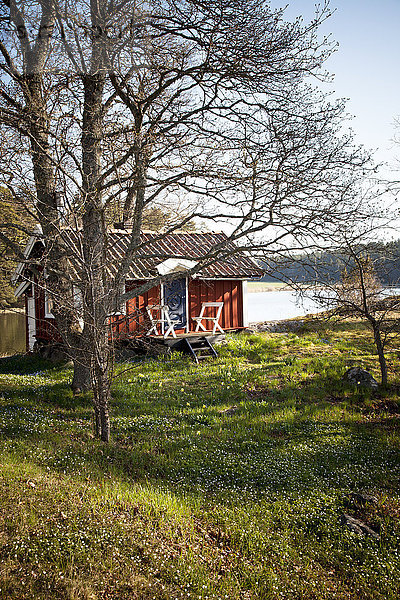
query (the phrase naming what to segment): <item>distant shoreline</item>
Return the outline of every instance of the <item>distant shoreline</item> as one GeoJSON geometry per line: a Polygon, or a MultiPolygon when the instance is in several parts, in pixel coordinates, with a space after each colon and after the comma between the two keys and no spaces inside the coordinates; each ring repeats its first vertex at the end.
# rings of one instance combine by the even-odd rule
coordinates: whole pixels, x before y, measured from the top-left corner
{"type": "Polygon", "coordinates": [[[266,282],[248,281],[248,293],[264,292],[277,291],[286,290],[290,289],[286,283],[280,282],[266,282]]]}
{"type": "MultiPolygon", "coordinates": [[[[249,293],[271,292],[276,291],[291,291],[296,294],[296,289],[288,284],[283,282],[268,282],[252,281],[248,281],[248,285],[247,288],[249,293]]],[[[400,295],[400,285],[382,285],[382,290],[392,290],[396,291],[400,295]]],[[[302,284],[299,284],[298,289],[302,289],[302,284]]],[[[316,286],[316,288],[322,289],[323,286],[316,286]]],[[[308,286],[303,286],[305,290],[308,286]]]]}

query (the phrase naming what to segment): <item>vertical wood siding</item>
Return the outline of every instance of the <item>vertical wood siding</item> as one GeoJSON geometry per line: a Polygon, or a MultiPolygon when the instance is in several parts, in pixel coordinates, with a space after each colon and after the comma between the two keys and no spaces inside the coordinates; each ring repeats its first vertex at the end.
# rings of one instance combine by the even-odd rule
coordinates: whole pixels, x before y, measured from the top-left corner
{"type": "MultiPolygon", "coordinates": [[[[202,302],[224,302],[220,323],[223,329],[233,329],[243,327],[243,311],[242,280],[203,280],[195,279],[189,281],[189,299],[190,327],[191,332],[195,329],[195,323],[191,320],[200,314],[202,302]]],[[[204,316],[215,316],[215,309],[209,308],[204,316]]]]}
{"type": "Polygon", "coordinates": [[[61,342],[62,340],[57,328],[56,322],[54,318],[45,318],[45,294],[42,285],[38,285],[36,277],[34,282],[35,288],[35,304],[36,326],[36,339],[46,341],[61,342]]]}
{"type": "MultiPolygon", "coordinates": [[[[195,279],[189,281],[188,289],[189,321],[189,331],[194,331],[196,324],[193,320],[194,317],[199,316],[203,302],[224,302],[220,323],[223,329],[233,329],[243,327],[243,303],[242,280],[203,280],[195,279]]],[[[157,304],[161,302],[160,286],[151,289],[138,297],[129,300],[126,304],[126,315],[113,315],[110,319],[114,339],[123,339],[128,337],[145,335],[150,326],[146,310],[147,305],[157,304]]],[[[61,341],[54,319],[45,318],[45,298],[44,291],[35,283],[36,338],[41,340],[57,342],[61,341]]],[[[138,281],[127,282],[126,289],[128,291],[144,282],[138,281]]],[[[215,309],[209,309],[205,316],[215,316],[215,309]]]]}
{"type": "MultiPolygon", "coordinates": [[[[143,294],[128,301],[126,307],[126,332],[130,335],[145,335],[150,327],[146,307],[148,305],[160,304],[161,301],[160,286],[152,288],[143,294]]],[[[136,281],[134,282],[127,282],[126,286],[126,290],[129,291],[144,283],[143,281],[136,281]]]]}

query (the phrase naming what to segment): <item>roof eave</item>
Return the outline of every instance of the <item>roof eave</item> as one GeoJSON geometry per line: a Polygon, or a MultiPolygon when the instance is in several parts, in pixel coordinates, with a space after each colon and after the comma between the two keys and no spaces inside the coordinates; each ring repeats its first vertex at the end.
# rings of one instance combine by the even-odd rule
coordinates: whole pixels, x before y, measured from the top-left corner
{"type": "Polygon", "coordinates": [[[25,261],[20,261],[17,265],[11,278],[11,282],[14,286],[18,281],[19,277],[21,276],[26,265],[26,260],[28,260],[35,244],[38,240],[40,235],[42,235],[42,230],[41,225],[37,224],[34,229],[33,234],[29,239],[27,244],[23,253],[24,255],[25,261]]]}
{"type": "Polygon", "coordinates": [[[31,282],[29,281],[23,281],[17,288],[14,292],[15,297],[18,298],[22,296],[23,294],[31,284],[31,282]]]}

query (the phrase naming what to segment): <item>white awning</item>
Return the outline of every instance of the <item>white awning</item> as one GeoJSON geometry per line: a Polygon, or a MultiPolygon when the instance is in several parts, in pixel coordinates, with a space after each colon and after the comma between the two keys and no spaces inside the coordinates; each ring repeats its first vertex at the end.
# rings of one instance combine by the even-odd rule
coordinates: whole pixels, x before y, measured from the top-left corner
{"type": "Polygon", "coordinates": [[[173,258],[164,261],[156,266],[157,271],[161,275],[166,275],[170,273],[182,271],[186,271],[192,269],[196,266],[197,262],[185,259],[173,258]]]}

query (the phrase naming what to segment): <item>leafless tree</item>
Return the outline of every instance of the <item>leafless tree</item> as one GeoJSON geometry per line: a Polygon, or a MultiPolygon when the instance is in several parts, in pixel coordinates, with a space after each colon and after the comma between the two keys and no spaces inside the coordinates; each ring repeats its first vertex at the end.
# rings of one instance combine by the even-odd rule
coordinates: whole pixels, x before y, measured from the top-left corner
{"type": "Polygon", "coordinates": [[[390,256],[382,252],[380,257],[378,243],[374,243],[375,259],[368,253],[368,245],[347,240],[335,251],[335,261],[339,277],[330,268],[326,269],[323,258],[312,268],[314,281],[300,283],[303,294],[314,299],[320,306],[329,309],[329,318],[334,320],[352,318],[357,318],[367,323],[372,332],[380,367],[382,384],[386,385],[388,381],[388,372],[385,351],[388,345],[398,334],[398,312],[400,308],[400,297],[385,290],[378,277],[376,263],[384,256],[386,264],[386,271],[390,266],[390,256]]]}
{"type": "MultiPolygon", "coordinates": [[[[160,233],[160,237],[201,218],[206,225],[226,229],[237,247],[258,253],[312,244],[314,240],[333,235],[341,223],[363,216],[356,186],[369,167],[368,159],[352,142],[351,135],[343,133],[344,104],[330,99],[312,87],[312,79],[324,79],[323,64],[335,47],[326,39],[319,40],[318,27],[330,15],[328,3],[318,8],[313,22],[286,22],[284,9],[274,11],[267,3],[251,0],[152,0],[138,4],[135,0],[79,0],[73,4],[56,0],[0,0],[2,74],[0,88],[1,181],[16,198],[29,197],[34,217],[41,223],[45,245],[46,285],[52,295],[58,328],[67,346],[73,350],[76,366],[75,377],[91,375],[98,434],[105,441],[109,440],[110,358],[108,318],[122,302],[159,283],[159,277],[128,293],[120,294],[130,266],[141,246],[140,235],[144,213],[152,207],[173,203],[177,217],[160,233]],[[127,254],[112,274],[107,266],[108,224],[116,211],[122,224],[130,224],[131,236],[127,254]],[[79,328],[73,302],[72,281],[82,294],[83,333],[79,328]],[[63,232],[67,225],[77,233],[72,248],[63,232]]],[[[232,252],[232,246],[220,244],[196,266],[196,270],[232,252]]]]}

